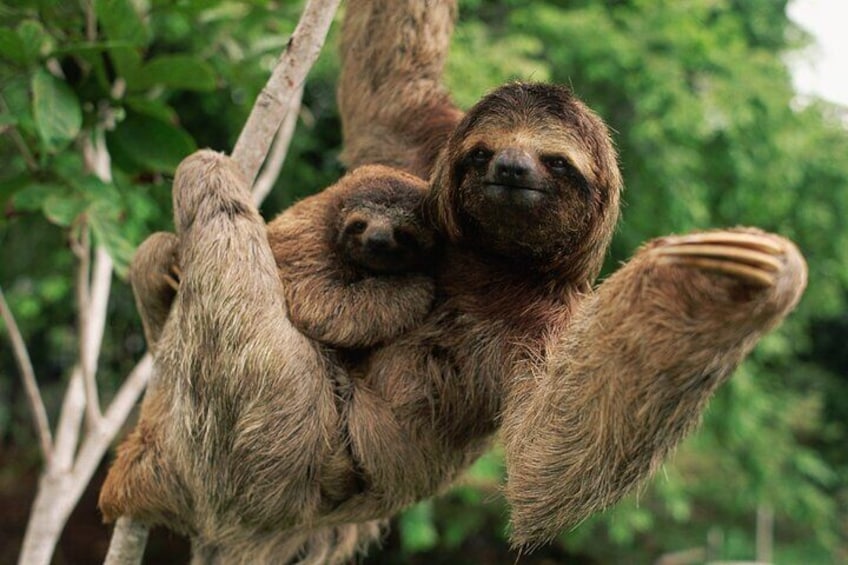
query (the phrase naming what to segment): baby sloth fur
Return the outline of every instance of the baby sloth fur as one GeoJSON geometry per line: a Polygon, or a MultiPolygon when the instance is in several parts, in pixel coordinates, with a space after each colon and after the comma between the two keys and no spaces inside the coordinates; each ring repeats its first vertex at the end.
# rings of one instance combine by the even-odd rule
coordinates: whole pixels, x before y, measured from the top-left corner
{"type": "Polygon", "coordinates": [[[419,324],[432,307],[434,288],[432,273],[436,259],[436,234],[422,219],[424,197],[429,186],[420,178],[386,167],[373,165],[362,167],[348,174],[334,185],[293,205],[268,225],[268,239],[279,270],[290,319],[297,329],[315,340],[340,348],[361,348],[387,341],[419,324]]]}

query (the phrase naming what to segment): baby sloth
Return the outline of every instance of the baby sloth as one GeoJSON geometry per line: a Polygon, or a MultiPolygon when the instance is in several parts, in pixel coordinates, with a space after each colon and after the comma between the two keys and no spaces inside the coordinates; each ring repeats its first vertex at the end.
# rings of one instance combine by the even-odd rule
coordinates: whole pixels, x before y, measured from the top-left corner
{"type": "Polygon", "coordinates": [[[425,224],[422,214],[422,204],[428,189],[427,183],[415,176],[382,166],[369,165],[356,169],[322,192],[298,202],[269,223],[267,229],[268,239],[279,270],[290,320],[305,335],[333,347],[357,349],[388,341],[417,325],[431,309],[435,285],[430,274],[436,247],[436,233],[425,224]]]}

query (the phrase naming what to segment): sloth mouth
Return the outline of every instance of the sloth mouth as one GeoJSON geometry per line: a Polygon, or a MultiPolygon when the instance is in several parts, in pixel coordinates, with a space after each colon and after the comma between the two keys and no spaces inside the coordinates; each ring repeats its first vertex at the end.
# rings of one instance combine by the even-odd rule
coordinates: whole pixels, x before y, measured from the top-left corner
{"type": "Polygon", "coordinates": [[[542,193],[548,193],[543,187],[528,185],[497,183],[490,182],[485,184],[484,187],[495,191],[526,191],[542,193]]]}
{"type": "Polygon", "coordinates": [[[484,199],[494,206],[500,207],[504,206],[511,207],[516,206],[523,209],[532,210],[536,209],[543,205],[548,199],[548,192],[539,186],[533,185],[520,185],[496,183],[486,183],[482,188],[481,192],[484,199]]]}

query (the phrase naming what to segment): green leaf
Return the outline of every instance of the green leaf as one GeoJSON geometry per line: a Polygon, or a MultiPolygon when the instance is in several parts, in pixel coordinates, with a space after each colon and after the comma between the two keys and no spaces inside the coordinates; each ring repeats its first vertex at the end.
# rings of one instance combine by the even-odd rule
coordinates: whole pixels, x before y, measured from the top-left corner
{"type": "Polygon", "coordinates": [[[55,152],[61,149],[73,140],[79,132],[82,124],[82,113],[80,104],[75,94],[66,84],[43,69],[39,69],[34,75],[32,81],[33,103],[33,114],[39,136],[48,151],[55,152]]]}
{"type": "Polygon", "coordinates": [[[129,82],[133,81],[141,66],[141,57],[138,51],[134,48],[130,47],[121,46],[109,49],[109,55],[119,75],[129,82]]]}
{"type": "Polygon", "coordinates": [[[154,171],[173,172],[181,160],[196,149],[195,143],[189,134],[180,128],[152,117],[139,114],[132,112],[128,112],[127,117],[107,138],[110,148],[114,145],[126,156],[136,163],[154,171]]]}
{"type": "Polygon", "coordinates": [[[98,243],[104,246],[114,262],[115,270],[121,277],[125,277],[134,252],[136,247],[124,236],[124,231],[119,218],[111,207],[102,205],[95,202],[88,210],[89,224],[98,243]]]}
{"type": "Polygon", "coordinates": [[[28,59],[25,46],[19,35],[13,30],[6,28],[0,28],[0,57],[10,62],[19,64],[26,63],[28,59]]]}
{"type": "Polygon", "coordinates": [[[135,46],[143,46],[149,41],[149,34],[146,25],[130,0],[96,0],[96,13],[98,20],[104,31],[107,38],[113,41],[120,41],[135,46]]]}
{"type": "Polygon", "coordinates": [[[135,91],[146,90],[158,85],[172,88],[201,91],[213,90],[215,86],[215,74],[213,68],[206,62],[196,57],[185,55],[164,55],[155,58],[143,66],[137,74],[128,85],[130,89],[135,91]]]}
{"type": "Polygon", "coordinates": [[[439,536],[433,522],[433,510],[431,501],[426,501],[418,504],[409,509],[400,517],[399,522],[402,544],[405,551],[412,552],[419,552],[431,549],[438,543],[439,536]]]}
{"type": "Polygon", "coordinates": [[[178,119],[176,112],[172,108],[162,101],[149,99],[141,95],[136,95],[132,96],[128,96],[125,100],[126,107],[137,113],[152,117],[167,123],[175,123],[178,119]]]}
{"type": "Polygon", "coordinates": [[[116,186],[112,183],[105,182],[91,174],[87,174],[71,179],[67,179],[70,184],[83,195],[90,202],[98,202],[104,204],[108,204],[113,210],[120,210],[122,207],[121,195],[116,186]]]}
{"type": "Polygon", "coordinates": [[[77,193],[67,194],[68,195],[54,194],[48,196],[43,205],[43,210],[49,221],[59,226],[66,227],[70,226],[79,215],[84,212],[87,206],[87,202],[77,193]]]}
{"type": "Polygon", "coordinates": [[[27,62],[34,62],[38,60],[45,51],[48,51],[52,43],[52,39],[46,32],[43,25],[38,20],[25,20],[18,25],[17,34],[20,39],[23,50],[23,55],[27,62]]]}
{"type": "Polygon", "coordinates": [[[12,202],[16,210],[25,211],[40,211],[49,198],[59,195],[67,194],[67,188],[63,185],[47,183],[32,183],[21,189],[16,191],[12,197],[12,202]]]}
{"type": "Polygon", "coordinates": [[[17,127],[27,141],[36,135],[36,130],[34,121],[32,115],[32,103],[30,93],[31,82],[30,77],[20,74],[13,77],[8,77],[0,86],[0,94],[7,107],[8,115],[13,116],[17,123],[17,127]]]}

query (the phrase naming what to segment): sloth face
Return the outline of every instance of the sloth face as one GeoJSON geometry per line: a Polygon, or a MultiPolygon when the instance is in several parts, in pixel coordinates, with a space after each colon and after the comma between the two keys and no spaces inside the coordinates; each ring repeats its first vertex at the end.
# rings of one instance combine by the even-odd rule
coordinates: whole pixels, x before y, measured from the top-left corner
{"type": "Polygon", "coordinates": [[[606,125],[565,88],[548,85],[516,83],[504,86],[487,96],[471,109],[452,136],[437,166],[430,207],[450,240],[467,242],[502,256],[541,262],[565,260],[595,249],[597,241],[606,246],[617,218],[620,176],[606,125]]]}
{"type": "Polygon", "coordinates": [[[433,246],[433,235],[411,211],[402,208],[361,205],[347,211],[339,233],[338,245],[343,256],[356,266],[377,274],[394,274],[419,271],[427,267],[431,260],[431,253],[433,246]]]}

